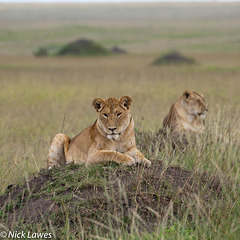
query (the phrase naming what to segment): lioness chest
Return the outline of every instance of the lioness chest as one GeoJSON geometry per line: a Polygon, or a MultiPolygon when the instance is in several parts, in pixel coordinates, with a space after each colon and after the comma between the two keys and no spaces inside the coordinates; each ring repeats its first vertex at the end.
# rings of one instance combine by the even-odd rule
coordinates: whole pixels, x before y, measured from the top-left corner
{"type": "Polygon", "coordinates": [[[196,116],[192,121],[192,118],[190,122],[188,118],[187,120],[189,121],[182,121],[181,126],[182,124],[183,129],[188,131],[199,132],[204,129],[204,125],[203,121],[199,118],[196,118],[196,116]]]}
{"type": "Polygon", "coordinates": [[[90,148],[92,148],[92,147],[98,150],[107,150],[116,151],[121,153],[125,153],[126,152],[134,146],[135,146],[135,139],[133,135],[133,137],[125,138],[123,137],[122,139],[121,136],[118,140],[108,139],[107,137],[103,136],[97,136],[95,140],[90,148]]]}
{"type": "Polygon", "coordinates": [[[121,153],[125,153],[135,145],[135,137],[130,135],[128,138],[121,137],[116,141],[112,139],[109,139],[105,136],[100,135],[96,135],[92,126],[90,126],[84,130],[78,135],[73,138],[70,143],[69,148],[67,159],[67,161],[73,161],[76,163],[83,163],[87,161],[89,156],[93,153],[98,150],[107,150],[116,151],[121,153]]]}

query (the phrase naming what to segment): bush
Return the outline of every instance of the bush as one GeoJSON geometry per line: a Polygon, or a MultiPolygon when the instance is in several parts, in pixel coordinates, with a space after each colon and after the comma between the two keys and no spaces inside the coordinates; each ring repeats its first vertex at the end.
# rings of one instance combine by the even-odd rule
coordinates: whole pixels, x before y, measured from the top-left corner
{"type": "Polygon", "coordinates": [[[42,47],[41,47],[32,54],[37,57],[48,56],[49,54],[48,55],[48,50],[46,48],[42,47]]]}

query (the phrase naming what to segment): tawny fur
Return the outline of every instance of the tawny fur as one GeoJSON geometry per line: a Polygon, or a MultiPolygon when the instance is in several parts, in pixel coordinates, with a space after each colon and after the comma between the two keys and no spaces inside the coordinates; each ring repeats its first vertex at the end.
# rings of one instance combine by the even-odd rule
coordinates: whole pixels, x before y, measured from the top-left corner
{"type": "Polygon", "coordinates": [[[185,90],[183,94],[172,106],[169,112],[165,117],[163,121],[163,128],[169,128],[171,133],[180,136],[188,132],[197,133],[202,133],[205,128],[205,120],[206,114],[208,110],[208,105],[202,94],[189,90],[185,90]]]}
{"type": "Polygon", "coordinates": [[[86,165],[95,163],[113,161],[125,165],[130,165],[143,162],[148,166],[150,166],[151,162],[143,156],[143,154],[136,148],[134,128],[134,122],[129,110],[132,100],[130,96],[124,96],[119,99],[113,98],[109,98],[106,100],[99,98],[95,98],[92,103],[98,114],[98,118],[93,125],[88,127],[79,134],[70,140],[66,135],[61,133],[56,135],[53,139],[47,158],[47,167],[50,168],[54,166],[62,166],[67,163],[73,162],[79,164],[85,163],[86,165]]]}

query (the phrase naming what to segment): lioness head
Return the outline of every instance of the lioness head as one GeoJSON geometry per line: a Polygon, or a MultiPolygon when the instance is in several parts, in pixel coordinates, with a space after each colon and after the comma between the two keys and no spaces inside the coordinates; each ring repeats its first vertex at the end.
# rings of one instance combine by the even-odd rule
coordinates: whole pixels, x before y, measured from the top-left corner
{"type": "Polygon", "coordinates": [[[204,94],[199,93],[189,90],[185,90],[182,97],[182,104],[184,108],[188,113],[192,115],[196,115],[203,119],[206,117],[206,113],[208,110],[208,105],[203,95],[204,94]]]}
{"type": "Polygon", "coordinates": [[[111,97],[105,100],[98,98],[93,99],[92,104],[93,106],[96,110],[98,114],[98,121],[99,127],[103,130],[109,140],[110,139],[117,140],[122,133],[128,126],[130,122],[131,117],[129,109],[132,101],[132,98],[129,96],[123,96],[119,99],[112,97],[111,97]]]}

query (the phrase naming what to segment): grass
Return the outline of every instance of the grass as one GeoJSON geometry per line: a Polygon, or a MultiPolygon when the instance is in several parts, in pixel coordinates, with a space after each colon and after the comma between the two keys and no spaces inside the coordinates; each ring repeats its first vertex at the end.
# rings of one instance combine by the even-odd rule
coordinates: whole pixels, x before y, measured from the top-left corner
{"type": "Polygon", "coordinates": [[[20,186],[13,198],[0,207],[0,230],[8,230],[13,212],[24,210],[28,203],[42,200],[42,209],[53,209],[42,214],[37,223],[24,221],[24,217],[18,221],[13,222],[10,230],[38,232],[51,232],[55,239],[158,239],[238,239],[240,231],[239,226],[239,164],[240,160],[239,145],[240,109],[239,80],[240,76],[239,31],[239,3],[226,4],[213,3],[209,4],[157,4],[90,5],[41,5],[36,8],[31,5],[0,5],[0,120],[0,200],[14,189],[8,186],[12,184],[20,186]],[[154,167],[148,170],[140,167],[131,167],[125,168],[116,164],[100,165],[90,167],[70,165],[63,168],[50,171],[42,170],[46,165],[46,157],[51,140],[55,134],[61,131],[72,137],[95,121],[96,113],[91,104],[92,99],[96,97],[107,98],[111,96],[119,97],[126,94],[131,95],[133,99],[131,111],[134,118],[138,148],[153,162],[154,167]],[[177,100],[185,89],[191,89],[203,93],[209,103],[209,112],[206,132],[183,152],[178,149],[174,151],[170,142],[164,140],[157,134],[162,125],[162,120],[170,108],[172,103],[177,100]],[[131,54],[126,55],[89,58],[58,57],[34,58],[31,53],[40,47],[48,47],[55,51],[61,46],[80,37],[88,37],[108,47],[118,43],[131,54]],[[152,61],[162,53],[177,49],[185,55],[196,59],[197,64],[190,66],[151,66],[152,61]],[[34,181],[41,182],[38,188],[32,188],[34,181]]]}
{"type": "Polygon", "coordinates": [[[31,191],[25,196],[29,191],[27,187],[1,210],[2,225],[7,226],[6,222],[14,209],[23,209],[30,200],[42,199],[43,204],[56,204],[59,209],[44,217],[41,224],[26,224],[23,219],[11,229],[22,229],[26,231],[51,232],[58,239],[78,239],[84,236],[88,238],[127,239],[237,239],[238,234],[239,200],[239,104],[240,100],[238,91],[240,70],[236,62],[240,55],[222,54],[195,54],[194,58],[201,63],[194,66],[174,66],[152,67],[151,63],[157,55],[133,55],[90,58],[56,58],[38,59],[31,57],[8,57],[0,58],[2,91],[0,95],[1,123],[0,163],[4,167],[0,169],[1,192],[4,193],[8,184],[23,184],[23,179],[31,180],[36,173],[45,174],[40,170],[46,166],[46,156],[52,137],[63,129],[63,132],[72,137],[95,120],[96,116],[95,110],[91,106],[91,100],[97,96],[101,97],[118,96],[129,94],[134,98],[131,111],[136,123],[137,143],[143,153],[156,164],[160,164],[159,159],[163,159],[166,168],[177,166],[196,174],[195,183],[198,189],[195,194],[189,193],[192,197],[188,198],[185,194],[177,196],[179,190],[172,187],[173,182],[168,179],[159,179],[160,185],[144,183],[145,179],[150,182],[154,180],[151,172],[143,178],[136,178],[132,184],[133,190],[125,190],[129,201],[136,198],[132,194],[139,190],[138,201],[139,205],[135,205],[134,211],[117,201],[116,190],[120,186],[112,188],[110,183],[118,180],[110,180],[108,176],[117,176],[115,171],[120,171],[119,175],[134,174],[141,176],[145,170],[139,175],[135,167],[126,169],[115,164],[108,166],[100,165],[89,168],[74,166],[54,170],[36,193],[31,191]],[[164,143],[163,148],[158,148],[161,141],[156,132],[162,125],[162,120],[173,102],[180,96],[184,89],[193,89],[204,93],[210,105],[206,133],[199,140],[197,146],[191,146],[187,152],[173,151],[169,142],[164,143]],[[212,181],[217,178],[221,182],[221,190],[209,190],[212,181]],[[160,201],[152,205],[152,190],[160,201]],[[105,192],[105,198],[94,194],[95,190],[105,192]],[[110,214],[104,217],[99,209],[103,209],[110,214]],[[149,197],[142,199],[144,191],[149,197]],[[205,179],[203,183],[199,184],[199,179],[205,179]],[[130,214],[119,215],[122,211],[130,214]],[[151,206],[150,210],[145,206],[151,206]]]}
{"type": "Polygon", "coordinates": [[[0,107],[2,116],[1,121],[1,162],[8,162],[8,170],[6,174],[3,167],[2,189],[22,176],[24,169],[30,168],[32,173],[45,166],[45,159],[51,139],[58,132],[62,131],[62,123],[65,115],[64,132],[71,137],[95,121],[96,115],[95,111],[91,106],[92,99],[97,96],[101,97],[118,96],[128,94],[133,97],[132,113],[134,117],[137,128],[149,131],[154,131],[161,128],[163,118],[172,104],[181,94],[186,89],[192,89],[204,93],[210,105],[210,113],[214,113],[224,106],[230,117],[239,115],[239,107],[240,100],[238,91],[240,70],[235,63],[240,57],[226,54],[223,61],[219,55],[205,54],[194,57],[200,64],[192,67],[182,66],[175,66],[153,67],[149,65],[157,56],[136,56],[132,55],[111,57],[87,58],[78,59],[74,58],[63,58],[36,59],[29,57],[8,57],[0,58],[0,66],[4,65],[0,72],[1,82],[0,107]]]}
{"type": "Polygon", "coordinates": [[[173,150],[169,141],[162,141],[161,136],[155,132],[137,132],[137,140],[138,146],[145,155],[152,159],[153,167],[147,170],[142,167],[123,167],[113,163],[88,167],[71,164],[61,168],[56,168],[50,171],[42,170],[37,177],[21,188],[17,188],[6,205],[2,205],[0,215],[3,226],[26,231],[50,232],[58,239],[77,239],[81,238],[94,239],[163,239],[237,239],[239,228],[238,224],[239,208],[239,119],[234,119],[229,125],[222,113],[215,118],[215,125],[208,128],[204,135],[197,137],[199,141],[190,145],[186,151],[173,150]],[[27,215],[18,215],[20,211],[25,211],[33,205],[37,209],[39,201],[47,212],[42,213],[35,224],[35,220],[28,220],[27,215]],[[11,221],[15,209],[17,215],[15,222],[11,221]]]}

